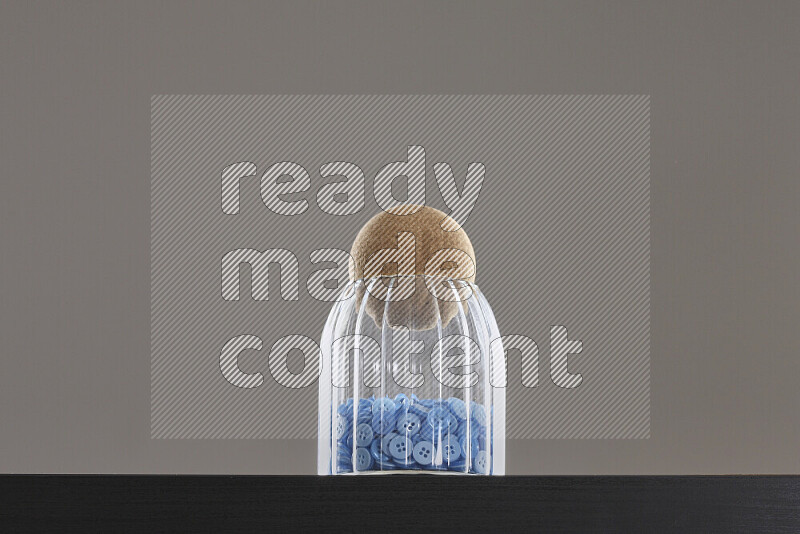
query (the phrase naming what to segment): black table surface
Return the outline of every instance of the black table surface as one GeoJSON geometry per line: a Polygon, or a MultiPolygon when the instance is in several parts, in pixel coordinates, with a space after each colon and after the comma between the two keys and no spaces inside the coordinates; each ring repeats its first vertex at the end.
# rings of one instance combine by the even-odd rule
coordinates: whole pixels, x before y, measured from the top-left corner
{"type": "Polygon", "coordinates": [[[7,475],[1,477],[0,532],[41,531],[122,532],[350,531],[355,532],[532,532],[800,532],[800,476],[676,476],[464,477],[420,475],[337,477],[288,476],[96,476],[7,475]]]}

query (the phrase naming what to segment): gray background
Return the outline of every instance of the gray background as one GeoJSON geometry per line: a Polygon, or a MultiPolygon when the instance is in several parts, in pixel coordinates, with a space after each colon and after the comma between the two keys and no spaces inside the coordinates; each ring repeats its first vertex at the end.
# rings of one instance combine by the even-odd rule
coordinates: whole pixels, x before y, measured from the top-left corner
{"type": "Polygon", "coordinates": [[[2,113],[0,224],[2,240],[0,330],[4,370],[0,378],[0,472],[313,473],[314,440],[150,440],[149,427],[149,106],[151,94],[216,93],[650,94],[652,138],[652,303],[651,436],[649,440],[529,440],[508,442],[508,473],[800,473],[798,408],[798,252],[800,181],[799,4],[748,2],[678,3],[607,2],[374,4],[370,2],[308,3],[49,3],[3,2],[0,6],[0,82],[2,113]]]}

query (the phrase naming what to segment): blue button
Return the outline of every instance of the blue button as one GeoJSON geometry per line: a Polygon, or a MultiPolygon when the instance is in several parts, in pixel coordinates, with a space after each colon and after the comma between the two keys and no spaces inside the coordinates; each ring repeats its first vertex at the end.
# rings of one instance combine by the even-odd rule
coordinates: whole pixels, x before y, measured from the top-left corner
{"type": "Polygon", "coordinates": [[[420,429],[421,422],[419,417],[412,413],[407,413],[400,416],[397,421],[396,428],[398,433],[408,435],[406,436],[411,436],[417,433],[420,429]]]}
{"type": "Polygon", "coordinates": [[[373,458],[370,453],[368,449],[361,447],[356,449],[355,464],[356,470],[361,471],[365,471],[371,468],[373,464],[373,458]]]}
{"type": "Polygon", "coordinates": [[[454,431],[457,426],[457,423],[447,410],[442,407],[435,407],[428,413],[427,420],[428,424],[433,427],[434,433],[435,435],[439,429],[443,432],[449,431],[452,425],[454,431]]]}
{"type": "Polygon", "coordinates": [[[386,397],[381,398],[377,399],[373,402],[372,409],[373,415],[377,415],[381,412],[393,413],[396,408],[395,402],[393,400],[386,397]]]}
{"type": "Polygon", "coordinates": [[[336,430],[337,439],[343,438],[350,428],[350,424],[348,419],[340,414],[337,414],[336,426],[336,430]]]}
{"type": "Polygon", "coordinates": [[[413,460],[413,456],[409,456],[409,458],[403,459],[392,459],[393,463],[400,468],[404,469],[413,470],[420,469],[420,466],[413,460]]]}
{"type": "Polygon", "coordinates": [[[375,401],[373,408],[373,414],[371,423],[375,432],[379,434],[385,434],[394,428],[399,415],[395,409],[395,402],[387,398],[382,398],[375,401]]]}
{"type": "Polygon", "coordinates": [[[387,470],[394,470],[398,467],[388,458],[386,460],[382,459],[375,461],[375,468],[382,471],[387,470]]]}
{"type": "MultiPolygon", "coordinates": [[[[466,435],[468,430],[469,422],[465,420],[460,422],[458,427],[457,428],[455,433],[460,437],[464,436],[466,435]]],[[[474,424],[471,430],[474,432],[475,427],[474,424]]]]}
{"type": "Polygon", "coordinates": [[[401,393],[396,395],[394,399],[395,404],[397,408],[403,407],[407,409],[411,405],[411,401],[405,394],[401,393]]]}
{"type": "Polygon", "coordinates": [[[462,448],[455,436],[448,435],[447,438],[442,440],[442,459],[444,463],[449,463],[458,459],[462,453],[462,448]]]}
{"type": "Polygon", "coordinates": [[[466,471],[466,461],[463,457],[446,465],[450,471],[466,471]]]}
{"type": "Polygon", "coordinates": [[[486,426],[486,415],[484,406],[473,401],[472,400],[470,406],[471,410],[471,418],[478,424],[484,427],[486,426]]]}
{"type": "Polygon", "coordinates": [[[374,435],[373,429],[370,425],[365,423],[362,423],[357,426],[356,431],[356,445],[359,447],[365,447],[369,446],[373,439],[374,435]]]}
{"type": "Polygon", "coordinates": [[[429,441],[419,441],[413,448],[412,455],[416,463],[423,466],[432,464],[433,459],[433,452],[434,454],[433,444],[429,441]]]}
{"type": "Polygon", "coordinates": [[[412,441],[405,436],[397,435],[388,443],[388,453],[394,458],[400,460],[405,460],[412,452],[412,441]]]}
{"type": "Polygon", "coordinates": [[[458,451],[460,455],[461,449],[460,444],[458,444],[458,438],[454,433],[446,433],[439,435],[435,435],[431,440],[437,453],[437,458],[440,457],[446,461],[447,457],[444,453],[445,447],[450,447],[454,443],[458,445],[458,451]]]}
{"type": "Polygon", "coordinates": [[[372,419],[372,415],[371,410],[369,410],[364,412],[360,412],[357,419],[357,424],[364,423],[372,424],[371,423],[372,419]]]}
{"type": "Polygon", "coordinates": [[[463,456],[466,457],[468,453],[474,458],[480,449],[478,439],[474,437],[468,441],[466,436],[460,436],[459,439],[459,443],[461,447],[463,456]]]}
{"type": "Polygon", "coordinates": [[[417,435],[421,437],[424,440],[428,440],[428,441],[432,440],[433,434],[433,427],[426,422],[422,423],[419,433],[417,435]]]}
{"type": "Polygon", "coordinates": [[[349,455],[337,454],[337,466],[339,471],[350,471],[352,468],[352,463],[351,456],[349,455]]]}
{"type": "Polygon", "coordinates": [[[430,410],[422,405],[417,403],[418,404],[412,404],[409,408],[409,413],[412,413],[423,419],[427,418],[427,415],[430,410]]]}
{"type": "Polygon", "coordinates": [[[360,415],[363,412],[369,412],[371,416],[373,402],[368,399],[361,398],[358,403],[358,410],[360,415]]]}
{"type": "Polygon", "coordinates": [[[419,427],[419,433],[415,434],[414,437],[419,437],[420,439],[430,441],[433,436],[433,427],[426,421],[419,427]]]}
{"type": "Polygon", "coordinates": [[[399,435],[394,432],[389,432],[381,438],[380,451],[384,454],[389,455],[389,445],[390,441],[399,435]]]}
{"type": "Polygon", "coordinates": [[[385,434],[394,430],[399,414],[384,412],[385,413],[373,415],[371,425],[375,432],[379,434],[385,434]]]}
{"type": "Polygon", "coordinates": [[[376,462],[388,462],[392,459],[387,455],[382,453],[380,449],[380,440],[374,440],[369,447],[370,453],[373,458],[376,462]]]}
{"type": "Polygon", "coordinates": [[[487,453],[484,451],[480,451],[476,456],[473,462],[473,467],[474,471],[480,474],[485,474],[488,472],[489,460],[487,453]]]}
{"type": "Polygon", "coordinates": [[[448,441],[452,438],[452,439],[456,440],[459,438],[453,433],[445,431],[447,430],[441,431],[435,431],[431,440],[436,448],[440,447],[441,443],[448,441]]]}
{"type": "Polygon", "coordinates": [[[467,418],[467,407],[465,402],[458,398],[452,397],[447,400],[447,404],[450,411],[457,417],[459,421],[465,421],[467,418]]]}

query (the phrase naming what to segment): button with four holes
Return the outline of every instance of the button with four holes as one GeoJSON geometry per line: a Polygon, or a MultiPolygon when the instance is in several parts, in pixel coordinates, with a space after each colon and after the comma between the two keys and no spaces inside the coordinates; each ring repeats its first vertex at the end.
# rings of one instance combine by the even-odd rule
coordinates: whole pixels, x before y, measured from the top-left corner
{"type": "Polygon", "coordinates": [[[447,438],[442,440],[441,448],[442,450],[442,458],[444,462],[448,464],[452,461],[456,461],[462,454],[462,448],[455,436],[448,435],[447,438]]]}
{"type": "Polygon", "coordinates": [[[388,443],[388,453],[394,458],[400,460],[405,460],[412,452],[413,444],[410,439],[402,435],[397,435],[388,443]]]}
{"type": "Polygon", "coordinates": [[[476,472],[482,474],[486,474],[488,471],[488,454],[484,451],[480,451],[475,457],[473,463],[473,467],[476,472]]]}
{"type": "Polygon", "coordinates": [[[356,431],[356,445],[359,447],[365,447],[369,446],[373,439],[374,434],[372,426],[366,423],[362,423],[357,426],[356,431]]]}
{"type": "Polygon", "coordinates": [[[374,459],[367,448],[359,447],[356,451],[355,460],[355,464],[356,470],[360,471],[364,471],[368,470],[372,467],[374,459]]]}
{"type": "Polygon", "coordinates": [[[394,401],[386,397],[381,397],[373,401],[372,408],[373,415],[377,414],[381,412],[392,413],[395,411],[396,406],[394,401]]]}
{"type": "Polygon", "coordinates": [[[396,425],[396,429],[398,433],[410,436],[416,434],[420,429],[421,422],[419,417],[412,413],[405,413],[398,418],[396,425]]]}
{"type": "Polygon", "coordinates": [[[433,458],[433,444],[429,441],[419,441],[413,448],[412,454],[414,459],[418,464],[423,466],[432,464],[433,458]]]}

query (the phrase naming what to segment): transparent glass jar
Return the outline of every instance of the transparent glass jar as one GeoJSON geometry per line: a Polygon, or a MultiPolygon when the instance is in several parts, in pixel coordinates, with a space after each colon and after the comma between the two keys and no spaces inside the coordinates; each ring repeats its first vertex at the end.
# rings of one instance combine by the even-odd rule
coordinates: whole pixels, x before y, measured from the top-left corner
{"type": "Polygon", "coordinates": [[[505,367],[499,331],[489,304],[474,283],[419,275],[383,277],[351,282],[331,310],[321,339],[322,371],[319,382],[318,469],[319,475],[404,473],[415,472],[451,474],[503,475],[505,470],[505,388],[494,388],[491,384],[505,384],[505,367]]]}

